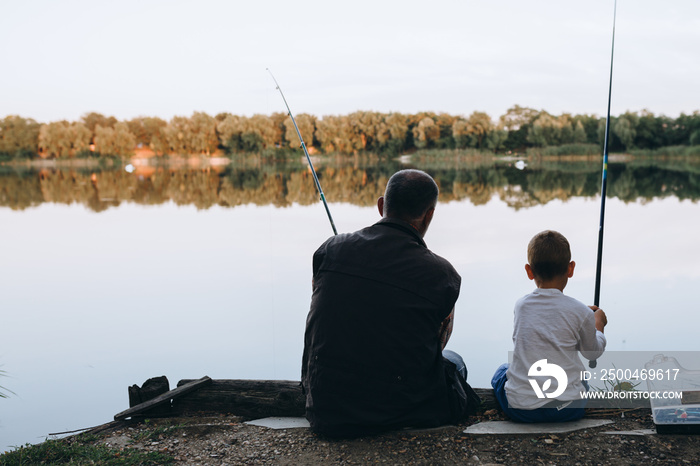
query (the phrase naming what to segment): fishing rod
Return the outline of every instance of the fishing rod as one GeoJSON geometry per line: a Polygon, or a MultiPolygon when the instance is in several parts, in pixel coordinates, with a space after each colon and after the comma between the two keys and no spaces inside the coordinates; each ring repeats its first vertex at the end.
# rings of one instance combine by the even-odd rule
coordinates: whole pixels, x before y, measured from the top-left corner
{"type": "MultiPolygon", "coordinates": [[[[616,16],[616,6],[617,0],[614,1],[614,11],[612,35],[609,87],[603,153],[603,164],[601,194],[601,205],[598,238],[598,243],[595,284],[594,301],[595,307],[599,306],[600,298],[600,291],[602,268],[602,258],[604,230],[605,209],[607,186],[608,152],[610,123],[610,114],[612,86],[614,55],[615,30],[616,16]]],[[[595,368],[597,364],[596,360],[591,360],[588,367],[595,368]]]]}
{"type": "Polygon", "coordinates": [[[333,220],[324,194],[319,181],[318,177],[314,168],[309,154],[297,124],[292,114],[291,110],[281,89],[270,69],[266,68],[275,83],[277,91],[279,90],[294,126],[310,168],[312,173],[315,184],[320,196],[320,200],[322,201],[324,206],[333,231],[336,236],[338,234],[333,220]]]}

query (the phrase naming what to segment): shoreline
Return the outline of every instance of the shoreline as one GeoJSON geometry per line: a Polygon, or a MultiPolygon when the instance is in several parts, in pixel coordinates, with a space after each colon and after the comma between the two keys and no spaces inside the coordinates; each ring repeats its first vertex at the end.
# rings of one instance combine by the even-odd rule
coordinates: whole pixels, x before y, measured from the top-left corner
{"type": "Polygon", "coordinates": [[[649,409],[631,410],[587,410],[585,419],[607,419],[614,422],[604,426],[565,433],[488,435],[465,434],[464,430],[470,425],[486,421],[505,420],[503,413],[494,409],[481,412],[463,424],[426,430],[408,430],[389,432],[381,435],[343,440],[329,440],[312,433],[308,428],[274,429],[245,424],[245,418],[228,415],[145,419],[129,423],[113,424],[99,432],[92,431],[49,442],[61,442],[66,445],[80,445],[106,447],[116,455],[126,455],[135,452],[159,454],[171,458],[174,464],[201,465],[246,464],[312,465],[331,464],[364,464],[377,463],[423,465],[432,464],[548,464],[609,465],[657,463],[662,464],[688,464],[696,462],[700,454],[700,442],[697,436],[649,434],[653,426],[649,409]]]}

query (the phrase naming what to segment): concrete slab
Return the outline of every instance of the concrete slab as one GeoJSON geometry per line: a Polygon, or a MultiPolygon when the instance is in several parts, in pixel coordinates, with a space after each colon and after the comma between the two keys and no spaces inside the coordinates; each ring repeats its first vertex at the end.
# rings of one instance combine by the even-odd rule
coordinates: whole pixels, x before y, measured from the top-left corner
{"type": "Polygon", "coordinates": [[[563,433],[606,425],[614,422],[610,420],[590,419],[582,419],[577,421],[557,423],[518,423],[510,421],[489,421],[469,426],[463,433],[478,435],[517,435],[563,433]]]}
{"type": "Polygon", "coordinates": [[[273,429],[307,428],[310,427],[308,420],[301,417],[270,417],[244,422],[246,424],[265,427],[273,429]]]}
{"type": "MultiPolygon", "coordinates": [[[[309,428],[310,426],[307,419],[299,417],[269,417],[245,422],[245,424],[270,428],[275,429],[304,428],[309,428]]],[[[439,431],[455,427],[451,425],[449,425],[430,428],[407,428],[399,430],[398,432],[415,433],[439,431]]]]}
{"type": "Polygon", "coordinates": [[[656,435],[656,429],[636,429],[638,430],[624,431],[612,431],[602,432],[603,434],[614,435],[634,435],[638,436],[651,435],[656,435]]]}
{"type": "Polygon", "coordinates": [[[418,433],[433,432],[440,431],[456,427],[453,425],[445,425],[441,426],[428,428],[412,428],[410,427],[402,429],[394,432],[418,433]]]}

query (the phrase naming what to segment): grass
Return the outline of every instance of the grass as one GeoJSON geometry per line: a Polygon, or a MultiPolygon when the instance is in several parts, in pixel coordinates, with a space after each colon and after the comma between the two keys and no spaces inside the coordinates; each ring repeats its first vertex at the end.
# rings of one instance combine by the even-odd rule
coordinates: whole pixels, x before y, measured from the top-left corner
{"type": "MultiPolygon", "coordinates": [[[[183,428],[185,426],[181,424],[175,425],[171,425],[167,422],[166,425],[158,426],[153,426],[146,430],[142,432],[137,433],[134,437],[134,441],[154,441],[166,436],[172,435],[176,431],[183,428]]],[[[145,419],[145,424],[148,425],[150,421],[149,419],[145,419]]]]}
{"type": "Polygon", "coordinates": [[[558,146],[549,146],[538,148],[528,148],[526,151],[527,155],[536,156],[563,156],[574,155],[579,156],[602,155],[602,146],[595,144],[573,143],[571,144],[566,144],[558,146]]]}
{"type": "Polygon", "coordinates": [[[68,440],[70,439],[48,440],[36,445],[27,444],[9,452],[0,455],[0,466],[43,465],[138,465],[155,465],[170,464],[174,461],[173,457],[157,452],[144,452],[136,450],[121,450],[113,449],[103,445],[96,445],[85,443],[94,439],[90,437],[79,436],[78,439],[68,440]]]}
{"type": "Polygon", "coordinates": [[[668,146],[655,149],[630,149],[629,152],[633,155],[652,157],[676,156],[685,157],[691,157],[700,155],[700,145],[688,146],[684,146],[668,146]]]}
{"type": "MultiPolygon", "coordinates": [[[[8,398],[8,393],[11,394],[15,394],[12,391],[4,387],[0,386],[0,398],[8,398]]],[[[0,376],[6,376],[6,372],[2,370],[0,370],[0,376]]]]}

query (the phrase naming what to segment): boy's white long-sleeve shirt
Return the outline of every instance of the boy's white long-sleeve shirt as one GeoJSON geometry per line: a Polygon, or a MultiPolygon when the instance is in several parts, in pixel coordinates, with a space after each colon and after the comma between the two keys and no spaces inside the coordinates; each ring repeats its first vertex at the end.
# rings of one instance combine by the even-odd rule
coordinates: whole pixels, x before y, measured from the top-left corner
{"type": "Polygon", "coordinates": [[[556,400],[552,398],[538,398],[530,380],[535,381],[544,393],[554,393],[557,388],[557,381],[552,377],[537,377],[535,363],[544,359],[550,364],[556,364],[564,370],[567,376],[568,384],[564,392],[555,399],[559,401],[581,400],[580,393],[586,390],[582,383],[580,374],[584,367],[578,355],[579,351],[587,360],[596,359],[602,355],[605,349],[606,341],[604,334],[596,329],[594,314],[588,306],[556,289],[537,289],[516,302],[514,313],[514,326],[513,339],[514,345],[513,358],[507,371],[506,394],[510,406],[517,409],[536,409],[556,400]],[[551,385],[545,386],[549,378],[551,385]]]}

